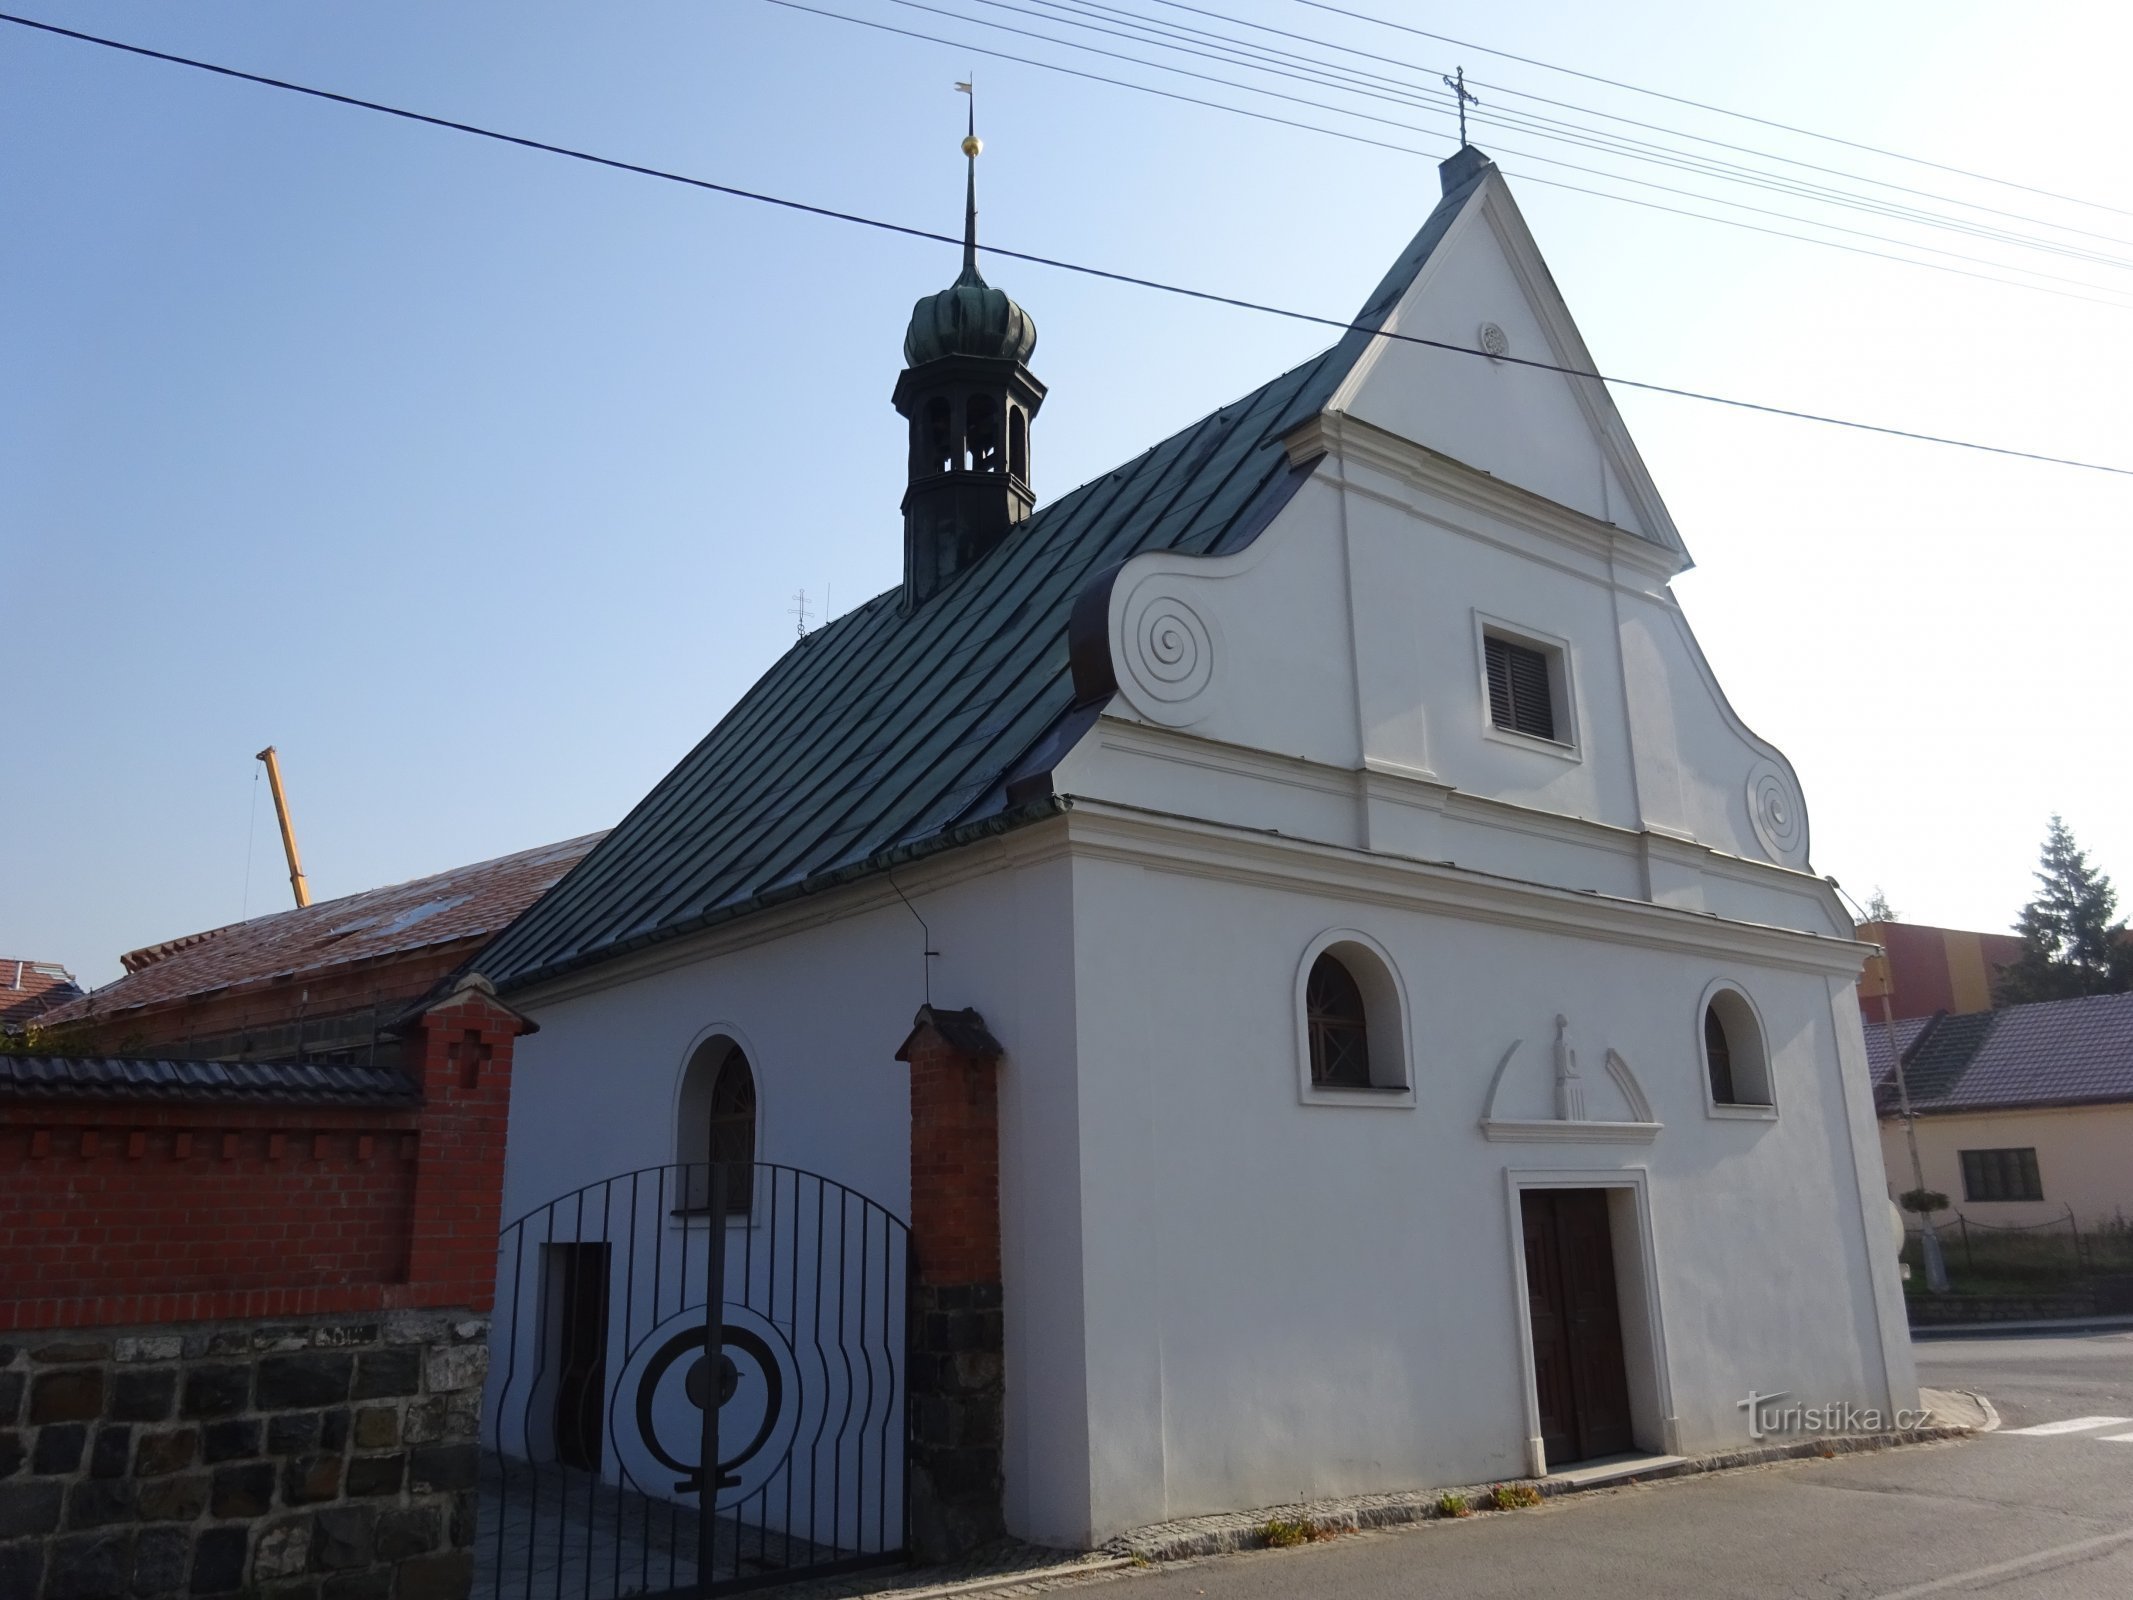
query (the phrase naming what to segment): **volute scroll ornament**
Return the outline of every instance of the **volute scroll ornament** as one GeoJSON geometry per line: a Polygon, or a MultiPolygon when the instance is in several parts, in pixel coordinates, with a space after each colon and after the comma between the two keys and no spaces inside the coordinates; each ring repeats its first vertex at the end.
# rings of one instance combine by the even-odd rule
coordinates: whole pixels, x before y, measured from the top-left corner
{"type": "Polygon", "coordinates": [[[1178,728],[1201,720],[1211,709],[1210,689],[1215,676],[1218,636],[1210,616],[1204,616],[1181,592],[1178,575],[1158,572],[1144,578],[1124,601],[1117,638],[1120,685],[1135,709],[1150,720],[1178,728]]]}
{"type": "Polygon", "coordinates": [[[1776,863],[1786,866],[1802,866],[1805,860],[1806,822],[1804,803],[1790,776],[1774,762],[1764,758],[1751,767],[1746,780],[1746,799],[1752,827],[1760,844],[1776,863]]]}

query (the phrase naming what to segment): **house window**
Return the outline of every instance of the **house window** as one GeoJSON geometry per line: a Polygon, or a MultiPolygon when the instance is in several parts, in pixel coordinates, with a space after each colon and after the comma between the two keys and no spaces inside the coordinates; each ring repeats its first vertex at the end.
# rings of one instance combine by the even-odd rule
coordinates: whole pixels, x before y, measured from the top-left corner
{"type": "Polygon", "coordinates": [[[1331,954],[1320,954],[1313,964],[1305,990],[1311,1075],[1313,1086],[1359,1088],[1371,1086],[1369,1036],[1365,1004],[1361,989],[1347,967],[1331,954]]]}
{"type": "Polygon", "coordinates": [[[1739,989],[1720,985],[1707,992],[1701,1012],[1700,1043],[1710,1110],[1717,1114],[1740,1113],[1768,1116],[1774,1107],[1773,1086],[1762,1026],[1752,1005],[1739,989]]]}
{"type": "Polygon", "coordinates": [[[1565,742],[1558,734],[1556,678],[1560,677],[1548,651],[1512,641],[1492,633],[1483,637],[1490,720],[1499,729],[1552,742],[1565,742]]]}
{"type": "Polygon", "coordinates": [[[677,1134],[678,1172],[675,1185],[681,1214],[709,1212],[711,1173],[722,1173],[726,1214],[745,1217],[751,1208],[757,1140],[757,1096],[753,1069],[741,1045],[721,1035],[704,1043],[692,1058],[683,1082],[677,1134]]]}
{"type": "Polygon", "coordinates": [[[2035,1201],[2043,1198],[2035,1147],[2014,1148],[1966,1150],[1960,1152],[1966,1201],[2035,1201]]]}

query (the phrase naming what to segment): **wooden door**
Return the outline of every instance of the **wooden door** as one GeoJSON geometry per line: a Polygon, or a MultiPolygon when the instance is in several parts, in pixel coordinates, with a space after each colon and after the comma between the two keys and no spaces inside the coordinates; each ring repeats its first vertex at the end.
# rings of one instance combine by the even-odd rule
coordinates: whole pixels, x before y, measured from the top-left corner
{"type": "Polygon", "coordinates": [[[1526,1190],[1521,1195],[1525,1262],[1541,1436],[1549,1467],[1626,1452],[1634,1448],[1606,1192],[1598,1189],[1526,1190]]]}

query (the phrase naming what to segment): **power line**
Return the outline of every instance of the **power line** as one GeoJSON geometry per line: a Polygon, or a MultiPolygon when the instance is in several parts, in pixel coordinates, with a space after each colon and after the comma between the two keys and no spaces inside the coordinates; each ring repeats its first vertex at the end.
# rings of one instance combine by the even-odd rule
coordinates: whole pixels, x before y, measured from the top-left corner
{"type": "MultiPolygon", "coordinates": [[[[1345,332],[1356,332],[1493,362],[1763,414],[2047,464],[2133,477],[2133,469],[1809,412],[1652,382],[1607,375],[1399,332],[1024,251],[986,245],[987,254],[1093,278],[1345,332]]],[[[221,76],[513,146],[905,237],[961,247],[958,236],[773,195],[226,66],[1,12],[0,22],[221,76]]]]}
{"type": "MultiPolygon", "coordinates": [[[[1499,125],[1604,153],[1800,198],[2132,271],[2133,261],[1962,219],[1938,217],[1907,207],[1751,169],[1594,130],[1552,131],[1545,124],[1570,127],[1555,120],[1516,113],[1495,117],[1499,125]],[[1627,146],[1640,145],[1659,154],[1646,154],[1627,146]]],[[[1572,171],[1971,263],[2013,271],[2108,294],[2109,286],[1831,222],[1665,184],[1498,143],[1500,152],[1572,171]]],[[[891,4],[1223,86],[1412,132],[1428,132],[1411,122],[1327,102],[951,10],[924,0],[887,0],[891,4]]],[[[1044,16],[1040,20],[1052,21],[1343,92],[1430,109],[1451,98],[1432,90],[1395,93],[1218,54],[1192,45],[1135,37],[1094,23],[1044,16]]],[[[1008,0],[966,0],[1029,17],[1040,15],[1008,0]]],[[[819,11],[819,15],[869,26],[881,26],[847,14],[819,11]]],[[[1347,70],[1320,63],[1325,72],[1347,70]]]]}
{"type": "MultiPolygon", "coordinates": [[[[826,9],[798,0],[765,0],[768,4],[886,33],[942,45],[1051,72],[1403,154],[1439,159],[1431,153],[1408,145],[1074,67],[1059,62],[826,9]]],[[[1598,189],[1524,171],[1515,172],[1522,181],[1702,221],[1985,282],[2121,310],[2133,309],[2128,303],[1868,248],[1598,189]]],[[[1878,240],[1883,243],[1974,261],[1978,259],[1844,227],[1598,169],[1576,167],[1581,171],[1667,193],[1878,240]]],[[[1345,115],[1364,117],[1413,132],[1425,131],[1406,124],[1214,77],[1125,57],[1155,71],[1171,71],[1345,115]]],[[[2043,277],[2053,276],[2034,269],[1998,263],[1984,263],[2043,277]]],[[[1574,166],[1548,157],[1528,157],[1555,165],[1574,166]]],[[[2103,294],[2111,291],[2090,283],[2103,294]]],[[[902,5],[916,0],[892,0],[902,5]]]]}
{"type": "Polygon", "coordinates": [[[2131,217],[2131,210],[1994,176],[1689,98],[1464,40],[1318,0],[1294,0],[1300,5],[1410,34],[1630,92],[1880,156],[2068,203],[2131,217]]]}
{"type": "MultiPolygon", "coordinates": [[[[1735,143],[1687,130],[1648,122],[1590,106],[1540,95],[1504,84],[1470,80],[1492,92],[1724,150],[1990,215],[2133,249],[2133,240],[1941,193],[1812,162],[1778,152],[1735,143]]],[[[1424,74],[1426,79],[1440,76],[1439,68],[1308,34],[1280,28],[1181,0],[1152,0],[1169,8],[1351,56],[1424,74]]],[[[1196,35],[1237,49],[1262,49],[1217,31],[1184,24],[1161,23],[1126,8],[1099,0],[1036,0],[1037,4],[1070,14],[1102,13],[1128,20],[1133,26],[1177,32],[1178,37],[1196,35]]],[[[1272,49],[1270,53],[1335,71],[1354,74],[1400,88],[1420,87],[1425,93],[1433,93],[1426,82],[1417,87],[1400,78],[1326,62],[1296,51],[1272,49]]],[[[1598,137],[1623,137],[1526,112],[1537,124],[1580,131],[1598,137]]],[[[1641,140],[1630,140],[1649,149],[1667,149],[1641,140]]],[[[1901,210],[1924,216],[1931,216],[1906,206],[1901,210]]],[[[1864,202],[1865,196],[1852,196],[1853,200],[1864,202]]]]}

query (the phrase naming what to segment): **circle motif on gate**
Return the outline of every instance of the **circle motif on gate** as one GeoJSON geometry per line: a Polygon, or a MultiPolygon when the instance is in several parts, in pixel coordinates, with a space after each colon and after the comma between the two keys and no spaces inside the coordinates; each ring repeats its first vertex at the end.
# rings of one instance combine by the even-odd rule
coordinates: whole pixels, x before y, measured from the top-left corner
{"type": "Polygon", "coordinates": [[[707,1400],[717,1407],[720,1448],[715,1504],[725,1508],[747,1499],[777,1472],[790,1448],[797,1414],[797,1372],[789,1345],[775,1325],[744,1307],[727,1305],[714,1393],[711,1363],[705,1359],[705,1310],[693,1307],[660,1325],[633,1351],[617,1380],[612,1417],[618,1463],[635,1484],[656,1496],[700,1494],[703,1408],[707,1400]]]}

